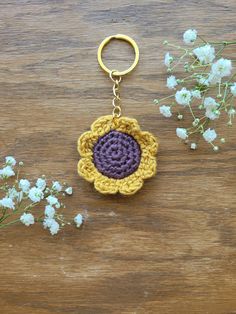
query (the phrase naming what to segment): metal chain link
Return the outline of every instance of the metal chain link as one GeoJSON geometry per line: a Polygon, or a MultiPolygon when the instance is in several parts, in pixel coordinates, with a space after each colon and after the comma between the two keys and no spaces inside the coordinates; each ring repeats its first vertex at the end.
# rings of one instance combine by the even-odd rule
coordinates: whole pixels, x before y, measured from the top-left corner
{"type": "Polygon", "coordinates": [[[120,117],[121,115],[121,105],[120,90],[121,76],[114,76],[113,73],[117,71],[116,70],[112,70],[109,74],[110,79],[112,80],[114,84],[113,87],[113,93],[114,97],[112,101],[113,109],[112,113],[113,117],[120,117]]]}

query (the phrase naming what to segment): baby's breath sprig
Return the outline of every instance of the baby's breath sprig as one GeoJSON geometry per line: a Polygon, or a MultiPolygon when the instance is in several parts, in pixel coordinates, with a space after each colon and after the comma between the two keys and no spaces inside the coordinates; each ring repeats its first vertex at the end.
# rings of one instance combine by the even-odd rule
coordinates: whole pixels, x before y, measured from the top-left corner
{"type": "MultiPolygon", "coordinates": [[[[194,29],[189,29],[183,33],[183,40],[187,47],[170,43],[166,39],[163,44],[176,51],[173,55],[169,52],[165,53],[164,63],[167,68],[167,72],[170,74],[167,79],[167,87],[175,92],[163,98],[154,100],[155,104],[159,105],[160,112],[164,117],[169,118],[173,116],[175,110],[178,120],[183,120],[184,116],[182,109],[187,108],[192,119],[192,125],[187,128],[180,127],[176,129],[176,135],[190,145],[190,149],[196,149],[199,136],[211,145],[214,151],[219,151],[219,146],[212,143],[218,138],[216,131],[209,126],[211,122],[218,119],[224,112],[228,118],[227,125],[232,126],[233,119],[236,113],[235,103],[236,89],[235,74],[232,75],[233,63],[236,60],[230,60],[223,57],[225,48],[232,45],[236,45],[236,41],[219,41],[213,42],[206,39],[194,29]],[[173,75],[174,71],[181,67],[186,74],[179,78],[173,75]],[[188,141],[193,137],[195,140],[188,141]]],[[[225,143],[225,138],[221,138],[219,143],[225,143]]]]}
{"type": "MultiPolygon", "coordinates": [[[[17,163],[14,157],[10,156],[6,156],[4,165],[0,170],[0,190],[4,194],[0,201],[0,229],[1,229],[20,222],[26,226],[30,226],[37,222],[42,224],[44,228],[49,230],[52,235],[56,235],[63,226],[72,224],[59,210],[66,208],[62,200],[66,195],[72,195],[73,191],[72,187],[66,185],[66,183],[61,184],[60,182],[56,181],[49,183],[44,175],[37,179],[33,185],[28,179],[20,178],[21,170],[24,164],[21,162],[17,163]],[[44,210],[37,209],[43,202],[44,204],[44,210]]],[[[78,229],[82,224],[84,220],[82,214],[77,214],[73,221],[78,229]]]]}

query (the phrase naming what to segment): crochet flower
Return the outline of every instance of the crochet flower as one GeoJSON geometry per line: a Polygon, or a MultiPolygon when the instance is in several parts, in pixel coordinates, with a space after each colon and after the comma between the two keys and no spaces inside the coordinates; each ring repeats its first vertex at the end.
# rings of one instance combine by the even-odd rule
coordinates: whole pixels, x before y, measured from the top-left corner
{"type": "Polygon", "coordinates": [[[93,182],[97,191],[104,194],[115,194],[119,192],[125,195],[131,195],[137,192],[143,185],[143,180],[155,176],[156,170],[156,160],[155,156],[157,152],[158,145],[155,138],[151,133],[141,131],[137,121],[126,117],[114,118],[110,115],[101,117],[92,124],[91,130],[82,134],[78,141],[78,150],[82,158],[80,160],[78,164],[78,174],[90,182],[93,182]]]}

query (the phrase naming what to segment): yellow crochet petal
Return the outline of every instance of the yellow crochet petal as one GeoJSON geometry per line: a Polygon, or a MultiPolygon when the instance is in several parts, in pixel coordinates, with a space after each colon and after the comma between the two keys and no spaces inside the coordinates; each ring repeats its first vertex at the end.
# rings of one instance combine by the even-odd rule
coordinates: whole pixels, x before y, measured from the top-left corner
{"type": "Polygon", "coordinates": [[[119,118],[113,119],[113,128],[114,128],[118,131],[132,135],[135,131],[136,132],[140,131],[140,128],[136,119],[129,118],[125,117],[121,117],[119,118]]]}
{"type": "Polygon", "coordinates": [[[112,115],[106,115],[108,116],[103,116],[99,118],[91,125],[91,129],[93,133],[99,136],[101,136],[109,132],[113,127],[113,119],[112,115]]]}
{"type": "Polygon", "coordinates": [[[93,147],[96,142],[97,142],[98,138],[98,136],[92,132],[91,131],[87,131],[82,134],[78,140],[78,150],[81,156],[81,157],[85,157],[92,156],[93,152],[93,147]]]}
{"type": "Polygon", "coordinates": [[[136,172],[138,177],[139,176],[143,178],[143,179],[147,179],[152,177],[156,174],[157,168],[157,164],[156,159],[154,156],[146,155],[142,155],[141,161],[139,167],[136,172]]]}
{"type": "Polygon", "coordinates": [[[92,183],[99,174],[92,161],[91,158],[83,158],[79,160],[78,165],[78,174],[88,181],[92,183]]]}
{"type": "Polygon", "coordinates": [[[146,131],[143,132],[136,132],[133,136],[137,141],[139,144],[143,155],[147,155],[151,154],[153,156],[157,155],[158,145],[156,138],[150,133],[146,131]]]}
{"type": "Polygon", "coordinates": [[[110,178],[107,177],[103,175],[100,175],[95,179],[94,186],[96,190],[103,194],[116,194],[118,191],[118,187],[117,180],[110,178]]]}
{"type": "Polygon", "coordinates": [[[135,172],[135,173],[123,179],[119,180],[119,192],[122,194],[127,195],[131,195],[135,194],[138,190],[142,188],[143,184],[143,179],[140,177],[139,177],[137,172],[135,172]]]}

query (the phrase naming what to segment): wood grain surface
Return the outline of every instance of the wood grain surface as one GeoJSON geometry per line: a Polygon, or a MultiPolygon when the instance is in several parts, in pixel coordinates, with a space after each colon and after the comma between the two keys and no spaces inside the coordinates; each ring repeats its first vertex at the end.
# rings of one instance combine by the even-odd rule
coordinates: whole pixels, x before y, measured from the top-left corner
{"type": "MultiPolygon", "coordinates": [[[[25,175],[34,178],[44,173],[50,178],[68,181],[74,187],[74,196],[67,201],[68,214],[71,218],[78,212],[84,212],[87,216],[84,227],[78,231],[69,226],[53,238],[39,225],[28,228],[20,224],[0,232],[0,314],[105,314],[109,313],[197,314],[236,314],[236,202],[235,185],[236,161],[235,126],[230,129],[218,124],[219,133],[228,139],[221,153],[214,153],[204,142],[196,152],[190,151],[178,141],[174,133],[179,122],[164,119],[153,104],[153,98],[169,95],[165,85],[166,76],[162,61],[165,48],[161,45],[164,39],[180,42],[183,31],[193,26],[202,34],[213,39],[235,40],[235,24],[236,4],[234,0],[189,1],[185,0],[156,1],[142,0],[135,1],[121,0],[116,1],[100,0],[1,0],[0,5],[0,128],[1,157],[13,154],[19,160],[25,160],[25,175]],[[105,196],[98,194],[91,185],[78,177],[76,169],[79,158],[76,147],[77,139],[99,115],[111,114],[112,84],[97,64],[96,55],[97,47],[105,37],[117,33],[123,33],[135,38],[140,48],[140,63],[133,73],[125,78],[122,87],[124,114],[138,119],[142,129],[153,132],[160,139],[160,149],[158,157],[158,175],[145,183],[143,189],[133,197],[105,196]]],[[[104,59],[110,67],[126,68],[133,58],[132,48],[121,42],[113,42],[104,52],[104,59]]]]}

